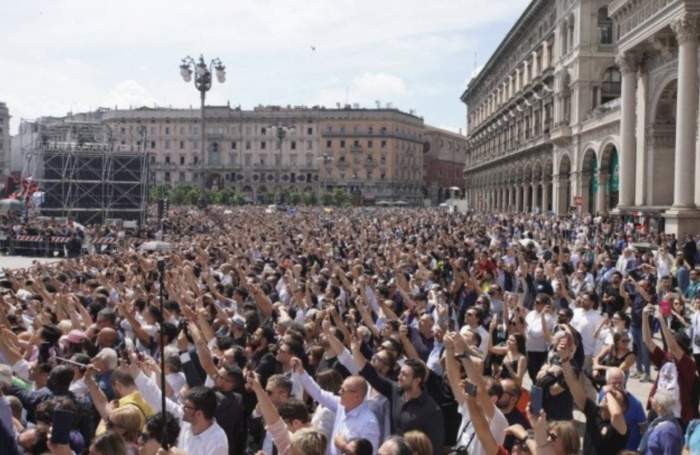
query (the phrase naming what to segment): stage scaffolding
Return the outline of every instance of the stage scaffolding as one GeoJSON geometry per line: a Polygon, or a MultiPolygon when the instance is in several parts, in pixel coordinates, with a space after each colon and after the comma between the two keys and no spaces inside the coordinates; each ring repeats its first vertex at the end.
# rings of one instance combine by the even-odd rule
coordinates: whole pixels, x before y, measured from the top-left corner
{"type": "Polygon", "coordinates": [[[142,227],[145,223],[147,205],[148,162],[147,155],[142,152],[124,151],[114,147],[110,140],[107,144],[81,141],[75,142],[64,142],[44,140],[25,154],[23,177],[31,176],[38,182],[39,190],[45,192],[44,201],[40,208],[41,215],[53,217],[69,217],[83,224],[101,224],[112,219],[137,221],[142,227]]]}

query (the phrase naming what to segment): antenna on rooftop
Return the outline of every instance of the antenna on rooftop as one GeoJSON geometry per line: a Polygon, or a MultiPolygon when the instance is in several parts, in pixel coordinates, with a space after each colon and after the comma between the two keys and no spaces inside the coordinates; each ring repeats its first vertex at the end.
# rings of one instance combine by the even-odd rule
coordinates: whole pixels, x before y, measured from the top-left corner
{"type": "Polygon", "coordinates": [[[376,108],[379,109],[381,108],[381,102],[379,100],[375,100],[376,108]]]}

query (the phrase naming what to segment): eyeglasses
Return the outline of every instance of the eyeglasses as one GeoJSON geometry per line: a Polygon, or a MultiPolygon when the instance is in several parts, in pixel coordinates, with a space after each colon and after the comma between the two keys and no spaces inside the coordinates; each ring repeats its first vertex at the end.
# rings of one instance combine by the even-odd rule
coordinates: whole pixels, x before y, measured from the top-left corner
{"type": "Polygon", "coordinates": [[[555,433],[551,431],[547,433],[547,437],[552,441],[554,441],[558,440],[558,435],[555,433]]]}
{"type": "Polygon", "coordinates": [[[195,411],[198,409],[195,406],[187,404],[185,404],[182,406],[184,410],[195,411]]]}
{"type": "Polygon", "coordinates": [[[631,341],[628,337],[627,339],[621,339],[621,342],[624,343],[629,343],[631,341]]]}

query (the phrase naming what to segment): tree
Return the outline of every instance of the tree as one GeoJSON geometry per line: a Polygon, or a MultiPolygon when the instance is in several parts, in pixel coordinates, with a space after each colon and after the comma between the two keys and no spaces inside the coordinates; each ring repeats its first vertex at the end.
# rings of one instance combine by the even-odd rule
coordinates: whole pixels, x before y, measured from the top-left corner
{"type": "Polygon", "coordinates": [[[322,205],[326,206],[333,205],[335,201],[334,194],[330,192],[326,191],[322,194],[321,199],[322,205]]]}
{"type": "Polygon", "coordinates": [[[318,198],[315,192],[311,191],[305,191],[302,196],[302,200],[305,205],[317,205],[318,203],[318,198]]]}
{"type": "Polygon", "coordinates": [[[333,200],[336,205],[341,207],[349,205],[350,201],[350,197],[345,190],[341,188],[337,188],[333,194],[333,200]]]}
{"type": "Polygon", "coordinates": [[[149,192],[149,200],[153,201],[164,198],[168,198],[170,196],[171,190],[167,185],[158,185],[151,188],[149,192]]]}
{"type": "Polygon", "coordinates": [[[298,205],[301,203],[302,197],[300,193],[295,190],[292,190],[287,196],[288,203],[292,205],[298,205]]]}

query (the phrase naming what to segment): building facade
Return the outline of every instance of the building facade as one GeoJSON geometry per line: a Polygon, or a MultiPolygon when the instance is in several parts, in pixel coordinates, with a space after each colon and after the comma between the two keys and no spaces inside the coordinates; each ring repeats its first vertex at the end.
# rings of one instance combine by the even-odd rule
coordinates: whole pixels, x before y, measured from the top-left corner
{"type": "Polygon", "coordinates": [[[412,204],[419,204],[423,197],[423,119],[396,110],[353,109],[351,110],[333,110],[324,112],[319,125],[322,139],[322,153],[319,161],[322,187],[345,188],[356,202],[372,203],[384,200],[395,201],[402,201],[412,204]]]}
{"type": "Polygon", "coordinates": [[[700,184],[696,181],[700,172],[700,144],[698,140],[698,50],[700,1],[662,0],[658,1],[644,0],[627,1],[613,0],[609,8],[619,34],[618,61],[622,76],[622,110],[620,114],[621,165],[620,184],[620,206],[622,210],[663,211],[667,231],[679,234],[700,232],[700,184]]]}
{"type": "Polygon", "coordinates": [[[461,98],[468,105],[469,145],[465,175],[468,202],[472,208],[484,210],[549,211],[562,214],[572,210],[589,213],[629,215],[643,219],[656,218],[667,231],[681,235],[700,230],[700,186],[694,183],[700,169],[697,123],[698,95],[698,17],[700,2],[675,0],[549,1],[533,0],[479,75],[472,80],[461,98]]]}
{"type": "Polygon", "coordinates": [[[9,120],[10,122],[10,115],[8,107],[5,103],[0,102],[0,176],[8,176],[10,171],[9,168],[11,152],[10,127],[9,120]]]}
{"type": "Polygon", "coordinates": [[[49,117],[30,122],[22,122],[17,142],[25,155],[43,141],[72,141],[80,135],[71,134],[71,125],[96,123],[105,127],[108,141],[118,150],[149,153],[151,183],[158,185],[203,184],[208,188],[234,187],[250,201],[259,201],[272,194],[320,192],[342,188],[349,192],[355,203],[369,204],[383,200],[420,204],[425,194],[423,180],[424,124],[422,118],[394,109],[365,109],[349,106],[342,108],[260,106],[248,111],[227,106],[206,106],[205,111],[205,143],[202,149],[201,113],[199,109],[147,108],[124,110],[101,109],[92,113],[70,115],[64,118],[49,117]]]}
{"type": "Polygon", "coordinates": [[[466,157],[467,141],[465,136],[437,128],[426,126],[423,136],[425,144],[424,167],[423,181],[427,192],[426,196],[430,201],[432,205],[438,204],[451,197],[462,197],[464,189],[464,181],[463,174],[466,157]]]}

